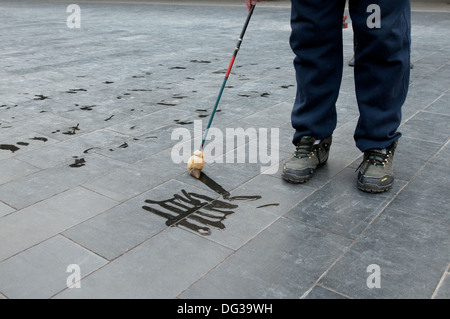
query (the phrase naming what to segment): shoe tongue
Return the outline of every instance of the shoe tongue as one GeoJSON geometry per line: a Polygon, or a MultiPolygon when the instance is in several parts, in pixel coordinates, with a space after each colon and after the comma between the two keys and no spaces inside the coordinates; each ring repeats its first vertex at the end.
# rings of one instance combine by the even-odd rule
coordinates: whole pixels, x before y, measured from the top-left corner
{"type": "Polygon", "coordinates": [[[387,154],[387,150],[385,149],[374,149],[375,152],[382,154],[387,154]]]}
{"type": "Polygon", "coordinates": [[[315,139],[313,137],[309,136],[303,136],[301,139],[300,143],[303,144],[309,144],[314,143],[315,139]]]}

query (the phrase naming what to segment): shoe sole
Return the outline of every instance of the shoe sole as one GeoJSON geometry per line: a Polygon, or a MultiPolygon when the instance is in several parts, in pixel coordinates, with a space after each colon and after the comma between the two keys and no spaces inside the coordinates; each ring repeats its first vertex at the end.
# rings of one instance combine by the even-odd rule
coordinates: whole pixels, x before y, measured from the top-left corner
{"type": "Polygon", "coordinates": [[[310,174],[303,176],[299,176],[294,173],[289,173],[289,170],[285,171],[282,172],[281,177],[286,181],[290,183],[297,184],[302,184],[312,179],[313,175],[316,170],[317,169],[323,166],[327,163],[328,157],[325,161],[319,164],[314,168],[312,170],[310,174]]]}
{"type": "MultiPolygon", "coordinates": [[[[283,172],[282,174],[282,178],[286,181],[295,184],[300,184],[304,183],[308,181],[312,178],[313,174],[312,174],[305,176],[300,176],[293,174],[288,173],[290,172],[283,172]]],[[[314,170],[313,171],[314,173],[314,170]]]]}
{"type": "Polygon", "coordinates": [[[393,184],[382,186],[381,186],[374,184],[367,184],[362,183],[358,180],[357,184],[357,188],[362,191],[369,193],[382,193],[387,191],[391,189],[393,185],[393,184]]]}

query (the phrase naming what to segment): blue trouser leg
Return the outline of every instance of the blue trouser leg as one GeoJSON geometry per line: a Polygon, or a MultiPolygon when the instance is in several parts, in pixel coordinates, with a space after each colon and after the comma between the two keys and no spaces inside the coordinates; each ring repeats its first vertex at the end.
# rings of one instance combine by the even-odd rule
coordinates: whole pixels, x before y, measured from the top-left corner
{"type": "Polygon", "coordinates": [[[292,30],[290,41],[291,47],[295,54],[294,65],[296,71],[297,93],[291,117],[292,125],[296,130],[293,141],[294,145],[303,136],[312,136],[317,139],[321,139],[331,136],[336,126],[337,119],[335,106],[339,93],[342,75],[343,60],[342,39],[342,22],[345,0],[292,0],[291,26],[292,30]]]}
{"type": "Polygon", "coordinates": [[[358,43],[355,54],[355,86],[360,116],[354,135],[357,147],[362,151],[373,148],[386,148],[402,135],[397,130],[401,121],[401,109],[407,96],[410,72],[410,0],[350,0],[349,7],[355,36],[358,43]],[[381,18],[379,28],[368,28],[367,20],[375,11],[366,8],[372,4],[378,5],[381,18]]]}
{"type": "MultiPolygon", "coordinates": [[[[409,0],[350,0],[350,10],[354,31],[358,44],[355,56],[355,83],[360,116],[354,137],[358,148],[362,151],[372,148],[385,148],[401,136],[397,131],[401,118],[401,107],[405,100],[409,84],[410,24],[410,11],[409,0]],[[380,28],[369,28],[368,22],[373,12],[367,9],[374,4],[380,7],[380,28]]],[[[292,32],[290,41],[292,49],[296,55],[294,62],[297,82],[297,94],[292,113],[292,124],[296,131],[293,138],[294,145],[301,136],[309,135],[318,139],[331,136],[336,126],[336,103],[341,82],[343,62],[342,49],[342,18],[345,0],[292,0],[292,16],[291,20],[292,32]]]]}

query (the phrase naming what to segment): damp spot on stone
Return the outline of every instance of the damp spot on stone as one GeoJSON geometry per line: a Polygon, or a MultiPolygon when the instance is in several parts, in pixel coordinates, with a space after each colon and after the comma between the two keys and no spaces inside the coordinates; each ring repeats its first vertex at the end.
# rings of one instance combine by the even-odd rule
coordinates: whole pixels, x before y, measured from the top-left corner
{"type": "Polygon", "coordinates": [[[178,94],[174,94],[172,97],[172,98],[177,99],[183,99],[189,97],[187,96],[186,96],[178,94]]]}
{"type": "Polygon", "coordinates": [[[164,90],[169,90],[173,89],[170,87],[158,87],[160,86],[156,87],[157,89],[164,90]]]}
{"type": "Polygon", "coordinates": [[[277,203],[272,203],[270,204],[262,205],[257,207],[257,209],[262,208],[275,206],[279,206],[281,204],[277,203]]]}
{"type": "Polygon", "coordinates": [[[175,123],[181,125],[188,125],[193,123],[192,121],[188,121],[174,120],[175,123]]]}
{"type": "Polygon", "coordinates": [[[0,144],[0,150],[7,150],[12,152],[13,153],[19,150],[20,150],[20,148],[14,145],[6,144],[0,144]]]}
{"type": "Polygon", "coordinates": [[[160,102],[156,104],[159,104],[157,105],[170,106],[176,106],[177,104],[162,102],[160,102]]]}
{"type": "Polygon", "coordinates": [[[84,154],[88,154],[91,150],[97,149],[101,149],[98,147],[92,147],[90,148],[89,148],[83,151],[84,154]]]}
{"type": "Polygon", "coordinates": [[[80,130],[79,125],[78,123],[76,126],[72,127],[67,131],[62,133],[62,134],[69,135],[75,135],[76,133],[76,131],[80,130]]]}
{"type": "Polygon", "coordinates": [[[30,138],[30,140],[35,140],[45,142],[49,141],[48,140],[48,139],[44,137],[32,137],[34,138],[30,138]]]}
{"type": "Polygon", "coordinates": [[[80,88],[76,88],[74,89],[70,89],[67,91],[65,92],[71,94],[75,94],[79,92],[85,92],[88,90],[80,88]]]}
{"type": "Polygon", "coordinates": [[[196,63],[211,63],[211,61],[203,60],[192,60],[189,62],[196,63]]]}
{"type": "Polygon", "coordinates": [[[43,100],[50,99],[48,98],[50,97],[46,96],[39,94],[40,95],[35,95],[34,101],[35,100],[43,100]]]}
{"type": "Polygon", "coordinates": [[[29,144],[30,143],[22,142],[18,142],[15,144],[22,146],[28,146],[29,144]]]}
{"type": "Polygon", "coordinates": [[[199,119],[200,118],[204,118],[208,116],[208,114],[204,114],[208,112],[206,109],[198,109],[195,111],[201,114],[198,114],[199,119]]]}
{"type": "Polygon", "coordinates": [[[74,163],[70,165],[68,165],[72,168],[79,168],[85,166],[86,162],[84,158],[76,158],[74,163]]]}
{"type": "Polygon", "coordinates": [[[96,105],[86,105],[88,106],[84,106],[79,109],[82,110],[92,111],[93,109],[96,105]]]}

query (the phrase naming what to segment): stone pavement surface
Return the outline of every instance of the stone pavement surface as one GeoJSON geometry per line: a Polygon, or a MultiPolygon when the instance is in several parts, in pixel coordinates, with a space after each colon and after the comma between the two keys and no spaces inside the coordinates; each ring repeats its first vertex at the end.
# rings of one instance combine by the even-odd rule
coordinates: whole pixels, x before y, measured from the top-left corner
{"type": "MultiPolygon", "coordinates": [[[[68,2],[0,1],[1,49],[0,67],[0,298],[450,298],[450,182],[449,13],[432,6],[413,12],[412,78],[401,127],[402,135],[396,155],[396,184],[390,192],[373,195],[356,190],[355,169],[362,157],[352,138],[358,115],[351,67],[345,66],[341,93],[337,106],[339,119],[328,164],[306,185],[290,185],[281,180],[279,167],[292,151],[290,113],[296,90],[292,63],[293,55],[288,44],[290,32],[288,6],[259,6],[254,14],[213,124],[215,133],[209,144],[215,146],[200,182],[187,174],[185,164],[174,161],[180,153],[188,156],[198,147],[200,126],[205,127],[247,13],[243,6],[193,5],[136,4],[81,2],[81,28],[68,28],[68,2]],[[243,128],[250,135],[244,140],[226,136],[226,132],[243,128]],[[272,138],[267,151],[260,143],[272,138]],[[245,161],[239,162],[239,154],[245,154],[245,161]]],[[[344,31],[345,60],[352,58],[352,25],[344,31]]]]}

